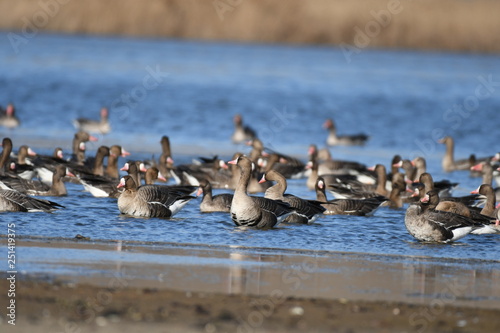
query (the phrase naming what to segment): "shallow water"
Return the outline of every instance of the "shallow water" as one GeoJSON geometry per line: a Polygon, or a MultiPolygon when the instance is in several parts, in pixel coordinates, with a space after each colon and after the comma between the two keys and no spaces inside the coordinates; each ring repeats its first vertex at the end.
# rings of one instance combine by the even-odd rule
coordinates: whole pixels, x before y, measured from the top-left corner
{"type": "MultiPolygon", "coordinates": [[[[461,183],[456,195],[466,194],[480,184],[480,178],[469,178],[468,172],[442,173],[440,161],[445,147],[434,143],[434,139],[448,133],[456,138],[456,158],[463,158],[474,152],[479,157],[498,152],[500,95],[500,58],[494,56],[364,50],[347,64],[341,50],[333,48],[276,46],[48,35],[40,34],[21,47],[17,55],[8,45],[0,50],[0,106],[14,101],[23,125],[15,130],[0,129],[0,135],[13,137],[15,148],[26,142],[41,153],[49,153],[55,145],[63,146],[68,153],[73,132],[72,119],[83,116],[96,117],[102,104],[111,107],[112,133],[89,145],[89,155],[93,154],[100,144],[120,144],[133,153],[132,158],[149,158],[160,153],[159,140],[163,134],[170,137],[176,163],[185,163],[198,156],[217,154],[227,158],[236,150],[248,152],[248,147],[232,145],[229,140],[232,130],[232,115],[242,112],[245,121],[258,131],[266,146],[305,159],[308,145],[314,143],[323,146],[326,135],[321,126],[325,118],[333,116],[341,133],[365,132],[372,137],[365,147],[331,148],[334,157],[355,160],[368,164],[382,163],[387,165],[396,152],[406,158],[423,154],[428,160],[428,169],[436,180],[447,178],[461,183]],[[157,72],[157,86],[142,84],[152,70],[157,72]],[[466,109],[450,111],[455,105],[465,103],[466,109]],[[136,96],[127,104],[123,102],[122,95],[136,96]],[[485,80],[494,83],[482,85],[485,80]]],[[[15,223],[17,234],[53,237],[73,237],[78,234],[97,239],[105,239],[250,246],[254,247],[299,249],[498,260],[499,235],[469,236],[453,244],[435,245],[417,243],[404,229],[404,210],[382,208],[372,217],[325,216],[310,226],[282,226],[270,231],[244,230],[235,227],[227,214],[201,214],[198,209],[199,199],[192,201],[172,220],[120,217],[115,200],[94,198],[77,185],[68,184],[69,197],[53,199],[67,208],[52,214],[1,213],[0,217],[5,235],[7,223],[15,223]]],[[[287,192],[313,199],[315,194],[305,188],[305,180],[291,180],[287,192]]],[[[7,41],[6,34],[0,34],[2,40],[7,41]]]]}

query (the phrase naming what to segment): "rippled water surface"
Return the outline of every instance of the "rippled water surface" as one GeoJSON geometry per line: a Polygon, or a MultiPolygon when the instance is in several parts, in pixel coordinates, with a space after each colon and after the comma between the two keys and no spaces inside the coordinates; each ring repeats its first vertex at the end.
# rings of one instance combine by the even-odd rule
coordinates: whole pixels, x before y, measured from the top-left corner
{"type": "MultiPolygon", "coordinates": [[[[436,180],[446,178],[460,183],[455,195],[465,195],[480,184],[480,178],[469,178],[468,172],[442,173],[440,160],[445,148],[435,143],[436,138],[449,133],[456,138],[456,158],[491,155],[498,151],[500,115],[500,58],[494,56],[364,50],[348,63],[340,49],[331,48],[253,45],[48,35],[37,35],[15,53],[3,32],[0,36],[4,46],[0,50],[0,105],[14,102],[23,125],[15,130],[0,129],[0,135],[13,137],[15,148],[26,142],[41,153],[49,153],[55,145],[63,146],[68,153],[73,132],[72,119],[83,116],[96,118],[101,105],[111,107],[112,133],[89,145],[89,154],[93,154],[100,144],[121,144],[138,159],[159,156],[161,135],[170,136],[176,163],[188,163],[193,158],[218,154],[227,159],[235,151],[249,152],[249,147],[231,145],[232,115],[242,112],[245,121],[257,131],[267,146],[305,160],[308,144],[324,145],[326,134],[321,125],[328,116],[334,118],[341,133],[365,132],[372,137],[365,147],[331,148],[334,158],[356,160],[368,164],[382,163],[388,166],[393,154],[400,154],[406,158],[424,154],[428,161],[428,169],[436,180]],[[150,78],[152,71],[156,80],[150,78]]],[[[399,254],[439,257],[498,259],[499,235],[469,236],[454,244],[442,245],[419,244],[407,233],[404,226],[404,210],[381,209],[372,217],[325,216],[310,226],[281,226],[273,230],[243,230],[235,227],[227,214],[200,214],[199,199],[192,201],[172,220],[120,217],[115,200],[94,198],[80,186],[68,183],[68,197],[54,199],[67,208],[52,214],[1,213],[0,218],[5,231],[7,223],[15,222],[18,235],[73,237],[78,234],[97,239],[109,239],[209,244],[232,244],[241,246],[399,254]]],[[[307,198],[315,198],[303,180],[290,180],[288,192],[307,198]]]]}

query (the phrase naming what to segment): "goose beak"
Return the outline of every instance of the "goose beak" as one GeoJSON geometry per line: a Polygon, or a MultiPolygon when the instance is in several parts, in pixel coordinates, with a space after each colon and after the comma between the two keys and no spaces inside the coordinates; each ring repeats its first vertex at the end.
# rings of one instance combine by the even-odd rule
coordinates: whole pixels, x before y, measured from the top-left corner
{"type": "Polygon", "coordinates": [[[197,191],[196,196],[200,196],[203,192],[203,190],[200,186],[197,191]]]}
{"type": "Polygon", "coordinates": [[[470,170],[475,171],[482,171],[483,167],[483,163],[478,163],[480,164],[477,164],[471,167],[470,170]]]}
{"type": "Polygon", "coordinates": [[[122,157],[126,157],[130,155],[130,152],[126,151],[123,147],[122,150],[120,151],[122,151],[121,155],[122,157]]]}
{"type": "Polygon", "coordinates": [[[128,162],[124,164],[124,166],[119,170],[123,171],[127,171],[129,170],[129,166],[128,162]]]}
{"type": "Polygon", "coordinates": [[[66,176],[71,177],[76,177],[73,173],[68,170],[66,172],[66,176]]]}
{"type": "Polygon", "coordinates": [[[165,181],[166,183],[167,180],[161,173],[160,171],[158,174],[158,179],[162,181],[165,181]]]}
{"type": "Polygon", "coordinates": [[[125,186],[125,179],[123,178],[121,178],[120,182],[117,186],[117,188],[120,188],[125,186]]]}
{"type": "Polygon", "coordinates": [[[226,163],[236,165],[238,160],[239,159],[235,159],[230,161],[229,161],[226,163]]]}
{"type": "Polygon", "coordinates": [[[98,138],[91,135],[89,135],[89,141],[95,141],[93,142],[98,141],[98,138]]]}
{"type": "Polygon", "coordinates": [[[267,181],[265,177],[265,174],[264,174],[261,179],[260,179],[258,183],[263,183],[267,181]]]}
{"type": "Polygon", "coordinates": [[[28,148],[28,155],[31,156],[35,156],[38,154],[30,148],[28,148]]]}
{"type": "Polygon", "coordinates": [[[174,162],[174,161],[171,157],[167,157],[166,162],[169,163],[173,164],[174,162]]]}

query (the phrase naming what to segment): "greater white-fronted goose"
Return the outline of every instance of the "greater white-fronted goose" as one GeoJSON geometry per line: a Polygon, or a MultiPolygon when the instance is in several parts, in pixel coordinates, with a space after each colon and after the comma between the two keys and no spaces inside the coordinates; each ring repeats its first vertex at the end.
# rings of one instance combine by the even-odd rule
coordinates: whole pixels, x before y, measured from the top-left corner
{"type": "Polygon", "coordinates": [[[99,121],[91,119],[85,118],[79,118],[73,121],[73,123],[76,129],[92,133],[108,134],[111,130],[111,127],[108,119],[109,113],[107,108],[103,107],[100,111],[100,119],[99,121]]]}
{"type": "MultiPolygon", "coordinates": [[[[359,179],[359,175],[355,172],[351,173],[351,170],[347,169],[338,169],[340,170],[335,170],[328,174],[322,174],[322,176],[327,185],[337,183],[342,183],[343,181],[347,181],[351,180],[355,181],[359,179]]],[[[315,189],[317,179],[320,175],[319,174],[318,168],[319,168],[317,160],[313,159],[308,162],[305,169],[310,169],[310,172],[306,182],[306,186],[311,190],[315,189]]]]}
{"type": "Polygon", "coordinates": [[[14,190],[2,187],[2,183],[0,181],[0,212],[50,212],[65,207],[57,203],[47,200],[35,198],[14,190]]]}
{"type": "Polygon", "coordinates": [[[215,156],[212,158],[200,158],[202,162],[198,163],[179,165],[172,170],[176,183],[183,185],[199,186],[199,182],[204,179],[209,181],[212,184],[213,188],[229,188],[231,181],[231,174],[227,169],[229,168],[224,161],[215,156]]]}
{"type": "Polygon", "coordinates": [[[290,161],[276,153],[271,153],[268,158],[265,162],[264,169],[264,173],[271,170],[275,170],[286,178],[291,179],[298,179],[303,178],[306,172],[305,168],[305,164],[301,162],[296,160],[290,161]]]}
{"type": "Polygon", "coordinates": [[[470,192],[472,194],[477,194],[482,195],[486,197],[486,202],[480,213],[483,215],[496,218],[498,213],[499,208],[496,208],[496,199],[495,192],[491,185],[486,183],[481,185],[475,190],[470,192]]]}
{"type": "Polygon", "coordinates": [[[169,137],[167,136],[163,136],[160,142],[162,149],[162,153],[159,158],[158,165],[158,167],[157,165],[159,171],[167,180],[172,176],[171,171],[174,167],[174,161],[172,157],[172,155],[169,137]]]}
{"type": "Polygon", "coordinates": [[[74,136],[72,146],[72,156],[70,161],[74,162],[80,165],[83,165],[85,161],[85,155],[86,147],[85,143],[89,141],[97,141],[98,139],[87,132],[83,131],[78,131],[74,136]]]}
{"type": "Polygon", "coordinates": [[[446,145],[446,151],[444,157],[443,155],[442,164],[443,170],[446,172],[451,172],[457,170],[470,170],[470,167],[477,163],[482,162],[486,158],[476,159],[474,155],[472,162],[470,158],[466,159],[456,160],[454,158],[454,142],[453,137],[447,136],[437,141],[440,143],[446,145]]]}
{"type": "Polygon", "coordinates": [[[1,110],[1,107],[0,110],[0,126],[6,127],[9,128],[14,128],[19,126],[20,125],[20,121],[16,115],[15,108],[12,104],[8,104],[5,110],[1,110]]]}
{"type": "Polygon", "coordinates": [[[287,182],[285,177],[275,170],[269,170],[261,178],[260,183],[268,181],[275,181],[276,184],[267,189],[265,193],[265,198],[282,201],[288,203],[294,210],[294,212],[282,221],[286,223],[293,223],[312,224],[318,217],[322,215],[325,210],[319,201],[311,200],[306,200],[290,194],[285,194],[287,187],[287,182]]]}
{"type": "Polygon", "coordinates": [[[248,196],[247,190],[252,174],[252,162],[247,156],[239,156],[238,158],[227,163],[237,165],[241,171],[240,176],[233,198],[230,211],[233,222],[238,226],[245,226],[265,229],[273,227],[290,215],[293,211],[287,203],[280,201],[273,200],[262,197],[248,196]]]}
{"type": "Polygon", "coordinates": [[[449,212],[438,211],[434,209],[439,201],[438,191],[434,190],[429,192],[416,204],[409,205],[405,215],[405,225],[409,233],[419,241],[434,242],[448,242],[455,241],[471,233],[479,234],[484,232],[491,233],[496,232],[495,229],[480,223],[474,221],[466,217],[449,212]]]}
{"type": "Polygon", "coordinates": [[[69,163],[65,160],[62,148],[56,147],[52,155],[43,155],[37,154],[36,158],[33,161],[38,178],[44,183],[50,186],[52,182],[52,178],[56,167],[61,164],[66,165],[69,163]]]}
{"type": "MultiPolygon", "coordinates": [[[[489,161],[485,161],[487,162],[482,162],[472,167],[471,166],[471,170],[478,172],[480,172],[482,176],[482,183],[480,184],[486,184],[493,185],[493,179],[495,171],[493,166],[491,165],[489,161]]],[[[493,191],[495,198],[496,201],[500,201],[500,188],[494,188],[493,191]]]]}
{"type": "Polygon", "coordinates": [[[8,163],[13,146],[12,142],[10,138],[3,138],[1,145],[2,147],[2,152],[0,155],[0,175],[4,175],[7,170],[8,166],[7,167],[8,163]]]}
{"type": "Polygon", "coordinates": [[[249,158],[254,164],[257,164],[259,159],[263,156],[266,156],[266,153],[264,151],[265,148],[261,140],[257,138],[248,141],[247,142],[246,144],[252,147],[252,150],[250,151],[249,158]]]}
{"type": "Polygon", "coordinates": [[[342,198],[347,199],[349,198],[354,199],[360,199],[378,196],[379,195],[386,197],[388,197],[389,193],[386,187],[387,179],[386,169],[384,165],[378,163],[376,166],[368,169],[374,170],[377,176],[376,184],[370,185],[361,183],[357,181],[350,181],[346,183],[329,183],[328,187],[331,193],[338,199],[342,198]]]}
{"type": "Polygon", "coordinates": [[[36,156],[36,152],[34,152],[31,148],[26,145],[23,145],[19,147],[17,154],[17,159],[15,162],[11,158],[10,170],[16,174],[17,176],[26,180],[30,180],[36,176],[36,170],[32,162],[28,157],[32,157],[36,156]]]}
{"type": "Polygon", "coordinates": [[[168,218],[172,217],[176,214],[191,200],[196,198],[187,194],[192,192],[193,188],[188,185],[183,192],[182,187],[178,186],[174,188],[163,185],[148,185],[138,186],[130,176],[126,176],[121,178],[120,182],[117,187],[120,188],[123,186],[124,190],[119,197],[117,202],[120,213],[140,217],[155,217],[168,218]]]}
{"type": "Polygon", "coordinates": [[[412,163],[416,169],[416,173],[413,180],[411,181],[418,181],[423,173],[427,172],[426,163],[426,162],[425,158],[421,157],[416,157],[416,158],[412,160],[412,163]]]}
{"type": "Polygon", "coordinates": [[[212,193],[212,187],[209,181],[204,179],[200,181],[200,186],[196,196],[203,194],[202,200],[200,204],[200,211],[204,213],[213,212],[230,212],[231,205],[233,197],[233,194],[225,193],[214,195],[212,193]]]}
{"type": "Polygon", "coordinates": [[[51,187],[42,182],[37,180],[28,180],[21,178],[7,177],[0,179],[5,185],[12,189],[20,192],[24,194],[35,196],[66,196],[67,194],[66,188],[62,179],[64,176],[73,177],[75,176],[63,165],[56,166],[56,170],[53,174],[53,178],[51,187]]]}
{"type": "MultiPolygon", "coordinates": [[[[260,178],[257,174],[257,171],[254,164],[252,164],[250,179],[246,190],[250,193],[263,193],[266,189],[270,187],[270,183],[259,183],[260,178]]],[[[241,177],[241,170],[236,164],[232,164],[228,166],[232,176],[231,181],[228,185],[227,189],[236,189],[241,177]]],[[[235,153],[232,158],[233,161],[238,159],[240,156],[244,156],[240,153],[235,153]]]]}
{"type": "Polygon", "coordinates": [[[114,179],[118,179],[119,177],[118,163],[118,159],[121,155],[121,157],[126,157],[130,155],[130,153],[128,152],[122,147],[118,145],[114,145],[110,147],[110,151],[108,159],[108,163],[105,171],[105,175],[109,177],[114,179]]]}
{"type": "Polygon", "coordinates": [[[403,174],[402,174],[398,172],[392,175],[392,188],[389,195],[389,207],[394,209],[398,209],[403,207],[403,202],[402,193],[406,193],[406,182],[405,182],[403,174]]]}
{"type": "Polygon", "coordinates": [[[459,184],[457,183],[452,183],[448,180],[444,180],[436,182],[433,181],[433,177],[428,173],[426,172],[421,175],[419,179],[419,182],[424,184],[425,188],[425,192],[423,193],[426,193],[434,189],[436,189],[441,197],[450,197],[451,191],[459,184]]]}
{"type": "Polygon", "coordinates": [[[237,144],[239,143],[243,143],[247,141],[252,140],[257,138],[256,132],[251,128],[248,126],[244,126],[243,123],[242,117],[240,114],[236,114],[233,118],[235,129],[231,137],[233,143],[237,144]]]}
{"type": "Polygon", "coordinates": [[[330,146],[345,145],[349,146],[354,145],[364,145],[369,138],[369,136],[365,134],[345,135],[341,136],[337,135],[336,127],[332,119],[327,119],[323,125],[323,128],[327,129],[329,133],[326,142],[330,146]]]}
{"type": "Polygon", "coordinates": [[[158,169],[158,168],[153,166],[149,168],[148,168],[145,173],[145,184],[148,185],[152,185],[158,180],[163,182],[167,182],[165,178],[158,169]]]}
{"type": "Polygon", "coordinates": [[[341,170],[345,173],[354,174],[358,174],[362,177],[367,176],[366,178],[361,178],[363,182],[368,182],[372,181],[375,182],[374,178],[370,179],[370,176],[365,173],[367,169],[364,164],[353,161],[337,160],[333,160],[330,151],[327,149],[322,149],[322,159],[319,158],[319,151],[316,145],[312,144],[308,148],[309,163],[316,161],[318,164],[318,175],[323,175],[335,173],[341,170]]]}
{"type": "Polygon", "coordinates": [[[321,205],[325,208],[324,215],[346,215],[367,216],[371,216],[383,203],[387,201],[387,198],[380,196],[364,199],[356,200],[358,199],[341,199],[327,200],[325,189],[326,185],[322,177],[318,177],[316,184],[316,195],[317,201],[321,202],[321,205]]]}

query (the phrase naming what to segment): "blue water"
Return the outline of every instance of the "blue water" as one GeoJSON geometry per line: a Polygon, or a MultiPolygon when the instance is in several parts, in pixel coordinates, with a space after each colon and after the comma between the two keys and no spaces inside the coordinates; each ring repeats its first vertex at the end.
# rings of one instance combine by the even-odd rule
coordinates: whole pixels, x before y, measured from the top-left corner
{"type": "MultiPolygon", "coordinates": [[[[227,158],[236,150],[248,152],[250,148],[232,145],[229,139],[233,129],[232,115],[242,113],[245,121],[257,131],[267,146],[305,160],[309,143],[324,146],[326,134],[321,126],[326,117],[334,117],[340,134],[366,132],[372,137],[366,147],[330,148],[334,158],[356,160],[368,164],[382,163],[388,166],[393,154],[400,154],[406,158],[422,155],[428,159],[428,170],[437,179],[447,178],[461,184],[455,195],[466,194],[480,184],[480,178],[469,178],[468,172],[442,173],[440,160],[445,148],[435,143],[435,139],[448,133],[456,139],[456,158],[491,155],[499,151],[500,131],[500,60],[497,56],[374,50],[364,50],[347,62],[341,50],[336,48],[256,45],[52,35],[39,34],[20,46],[17,54],[9,44],[6,33],[0,33],[0,106],[13,101],[23,124],[15,130],[0,129],[0,135],[13,137],[15,148],[26,142],[41,153],[49,153],[55,145],[63,146],[68,153],[73,132],[72,119],[83,116],[96,118],[100,107],[105,105],[111,108],[112,133],[89,145],[89,155],[93,154],[100,144],[121,144],[133,153],[132,158],[149,158],[160,153],[159,141],[162,135],[170,136],[175,163],[185,163],[198,156],[218,154],[227,158]],[[466,104],[460,111],[453,106],[466,104]]],[[[17,235],[72,237],[79,234],[96,239],[103,239],[234,245],[246,246],[459,258],[498,259],[499,235],[469,236],[452,245],[419,244],[407,233],[404,224],[404,210],[380,209],[372,218],[327,216],[310,226],[282,226],[270,231],[244,230],[235,227],[227,214],[200,214],[198,207],[199,201],[192,201],[172,220],[120,217],[115,200],[94,198],[77,185],[68,184],[69,197],[54,199],[67,208],[52,214],[1,213],[2,234],[6,234],[7,223],[15,223],[17,235]]],[[[306,188],[305,179],[290,181],[288,192],[307,198],[314,198],[314,193],[306,188]]]]}

